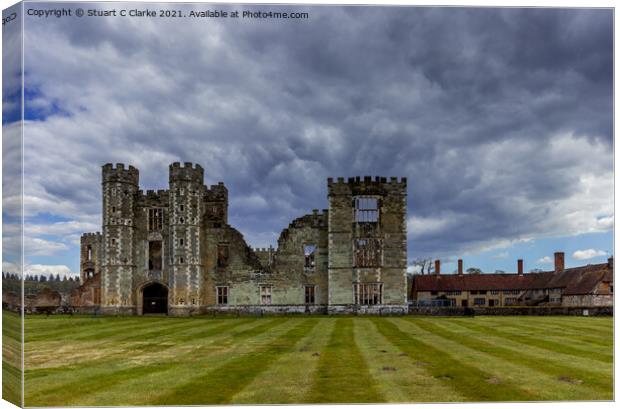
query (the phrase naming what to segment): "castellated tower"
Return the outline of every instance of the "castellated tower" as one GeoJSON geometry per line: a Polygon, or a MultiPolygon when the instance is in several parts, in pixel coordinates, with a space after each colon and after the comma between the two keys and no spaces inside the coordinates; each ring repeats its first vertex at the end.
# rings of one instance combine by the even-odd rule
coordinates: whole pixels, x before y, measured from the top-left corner
{"type": "Polygon", "coordinates": [[[126,170],[124,164],[107,164],[102,167],[103,219],[103,232],[101,242],[102,254],[101,263],[102,279],[102,312],[112,314],[135,314],[135,303],[132,283],[136,268],[134,257],[135,216],[136,202],[139,183],[139,171],[131,165],[126,170]]]}
{"type": "Polygon", "coordinates": [[[328,293],[329,313],[349,312],[350,306],[361,312],[389,312],[390,308],[401,309],[407,304],[406,285],[407,251],[406,240],[406,214],[407,200],[406,179],[365,176],[353,178],[328,179],[329,219],[328,224],[329,250],[328,278],[329,286],[328,293]]]}
{"type": "Polygon", "coordinates": [[[176,162],[169,166],[169,203],[170,215],[169,219],[171,267],[169,283],[171,291],[169,298],[169,315],[186,315],[199,310],[201,303],[200,296],[204,278],[203,270],[201,262],[203,249],[201,243],[201,221],[204,210],[204,199],[205,192],[203,167],[185,161],[183,167],[180,163],[176,162]]]}
{"type": "Polygon", "coordinates": [[[102,237],[100,232],[94,233],[86,233],[81,236],[80,241],[80,283],[85,283],[88,279],[101,272],[101,263],[102,253],[101,249],[102,241],[102,237]]]}

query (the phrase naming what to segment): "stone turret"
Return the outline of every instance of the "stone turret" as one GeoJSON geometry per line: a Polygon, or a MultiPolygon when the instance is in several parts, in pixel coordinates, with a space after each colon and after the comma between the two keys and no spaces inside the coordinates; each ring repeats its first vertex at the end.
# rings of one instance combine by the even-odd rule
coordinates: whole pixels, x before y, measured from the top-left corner
{"type": "Polygon", "coordinates": [[[102,309],[107,312],[118,314],[135,314],[135,303],[132,282],[136,267],[134,258],[135,214],[138,195],[139,173],[137,169],[132,166],[126,167],[120,163],[115,166],[107,164],[102,167],[103,221],[103,232],[101,240],[102,255],[101,260],[101,269],[103,273],[102,292],[102,309]]]}
{"type": "Polygon", "coordinates": [[[187,315],[199,308],[201,288],[204,278],[201,257],[203,253],[201,225],[205,202],[204,170],[200,165],[187,162],[182,165],[177,162],[170,165],[169,170],[169,198],[170,202],[169,207],[170,239],[172,251],[171,256],[171,265],[170,286],[171,290],[169,315],[187,315]]]}

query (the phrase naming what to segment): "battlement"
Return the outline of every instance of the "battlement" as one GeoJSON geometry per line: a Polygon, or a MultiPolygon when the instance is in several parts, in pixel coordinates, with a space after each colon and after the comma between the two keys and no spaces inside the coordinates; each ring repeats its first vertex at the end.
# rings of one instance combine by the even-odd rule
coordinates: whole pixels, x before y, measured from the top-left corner
{"type": "Polygon", "coordinates": [[[115,182],[130,183],[135,185],[139,185],[139,173],[138,169],[130,165],[126,169],[124,163],[118,163],[115,165],[109,163],[102,166],[102,182],[115,182]]]}
{"type": "Polygon", "coordinates": [[[204,180],[204,169],[199,164],[195,164],[195,165],[191,162],[185,162],[182,164],[179,162],[173,162],[169,167],[169,182],[184,181],[198,183],[202,184],[204,180]]]}
{"type": "Polygon", "coordinates": [[[205,201],[226,201],[228,197],[228,190],[222,181],[217,183],[219,184],[209,186],[205,191],[205,201]]]}
{"type": "MultiPolygon", "coordinates": [[[[145,197],[155,197],[160,196],[158,197],[165,196],[167,193],[168,195],[168,190],[163,189],[160,189],[156,190],[147,190],[146,193],[145,197]]],[[[145,195],[144,194],[143,190],[141,190],[139,191],[141,195],[145,195]]]]}
{"type": "Polygon", "coordinates": [[[384,195],[394,191],[406,192],[407,181],[407,177],[396,178],[398,177],[390,177],[390,178],[378,176],[365,176],[363,177],[358,176],[349,178],[339,177],[335,179],[331,177],[327,179],[328,191],[328,195],[341,194],[351,194],[356,195],[360,194],[377,195],[384,195]]]}
{"type": "Polygon", "coordinates": [[[401,177],[400,180],[396,177],[390,177],[388,182],[388,177],[375,176],[374,178],[371,176],[365,176],[363,177],[357,176],[355,177],[349,177],[345,179],[344,177],[337,177],[335,182],[333,177],[329,177],[327,180],[329,186],[336,184],[363,184],[376,183],[400,185],[407,185],[407,177],[401,177]]]}
{"type": "Polygon", "coordinates": [[[272,247],[267,247],[269,248],[252,248],[252,249],[257,255],[261,253],[265,254],[269,254],[271,252],[276,252],[276,248],[272,247]]]}
{"type": "Polygon", "coordinates": [[[81,238],[97,237],[101,237],[101,232],[92,232],[90,233],[85,233],[81,235],[81,238]]]}

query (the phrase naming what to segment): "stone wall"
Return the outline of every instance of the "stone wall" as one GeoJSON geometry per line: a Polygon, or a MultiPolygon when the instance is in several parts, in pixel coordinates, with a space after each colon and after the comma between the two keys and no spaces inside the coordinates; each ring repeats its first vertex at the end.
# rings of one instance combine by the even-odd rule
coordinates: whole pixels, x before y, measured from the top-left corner
{"type": "Polygon", "coordinates": [[[613,316],[613,307],[518,307],[486,307],[482,308],[478,307],[474,308],[444,307],[409,307],[409,315],[442,316],[462,316],[466,315],[467,311],[473,311],[475,315],[493,315],[500,316],[523,315],[541,316],[554,315],[585,316],[583,315],[594,316],[613,316]]]}

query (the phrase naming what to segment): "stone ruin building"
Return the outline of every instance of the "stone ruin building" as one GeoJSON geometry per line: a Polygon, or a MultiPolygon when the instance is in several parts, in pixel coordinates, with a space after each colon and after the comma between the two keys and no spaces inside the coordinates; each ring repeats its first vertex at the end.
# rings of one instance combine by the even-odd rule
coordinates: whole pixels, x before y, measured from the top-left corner
{"type": "Polygon", "coordinates": [[[239,231],[228,223],[228,191],[224,183],[205,187],[203,167],[186,162],[169,165],[169,190],[145,191],[139,190],[139,170],[131,166],[105,164],[102,169],[102,232],[84,234],[81,238],[80,272],[82,285],[71,295],[72,303],[79,311],[97,310],[104,314],[132,314],[163,313],[178,316],[224,311],[250,312],[346,313],[407,313],[406,271],[407,261],[406,213],[407,205],[406,178],[366,177],[327,179],[329,208],[296,218],[281,232],[276,248],[252,249],[239,231]]]}

